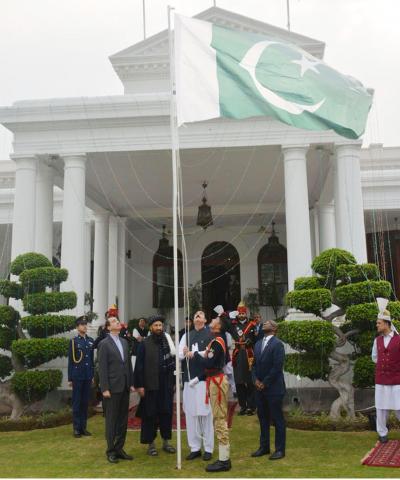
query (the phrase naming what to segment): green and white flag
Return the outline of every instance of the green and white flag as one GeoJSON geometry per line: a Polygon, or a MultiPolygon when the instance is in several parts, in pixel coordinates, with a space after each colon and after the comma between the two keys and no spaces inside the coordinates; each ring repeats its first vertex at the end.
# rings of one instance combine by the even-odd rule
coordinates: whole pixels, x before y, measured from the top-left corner
{"type": "Polygon", "coordinates": [[[220,117],[240,119],[257,116],[269,116],[287,124],[307,130],[325,130],[330,129],[347,138],[358,138],[363,134],[373,97],[358,80],[340,73],[295,45],[254,33],[231,30],[205,21],[175,15],[175,66],[178,125],[220,117]]]}

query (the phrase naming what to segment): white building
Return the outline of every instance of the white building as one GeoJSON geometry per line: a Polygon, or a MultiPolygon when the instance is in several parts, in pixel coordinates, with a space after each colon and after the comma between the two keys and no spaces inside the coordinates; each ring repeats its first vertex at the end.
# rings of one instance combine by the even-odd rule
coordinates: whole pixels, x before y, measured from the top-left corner
{"type": "MultiPolygon", "coordinates": [[[[164,292],[161,284],[170,282],[170,263],[162,255],[155,258],[164,225],[172,229],[171,144],[169,125],[169,67],[167,30],[110,56],[112,66],[124,85],[124,95],[98,97],[19,101],[8,107],[0,107],[0,123],[14,134],[14,150],[11,161],[0,162],[0,235],[1,242],[0,273],[5,278],[10,260],[20,253],[37,250],[51,258],[61,254],[61,264],[69,270],[69,279],[64,288],[78,293],[77,314],[84,311],[84,293],[93,291],[94,309],[102,319],[108,305],[117,299],[123,321],[153,312],[164,292]]],[[[380,261],[383,272],[393,283],[399,296],[400,270],[400,235],[397,231],[397,218],[400,211],[400,148],[386,148],[377,144],[361,149],[361,141],[349,141],[330,131],[314,132],[289,127],[269,118],[254,118],[241,121],[219,119],[193,124],[180,128],[181,161],[183,166],[184,212],[190,283],[202,282],[204,308],[208,311],[218,302],[230,309],[251,290],[270,280],[275,268],[259,252],[266,243],[273,221],[281,244],[287,247],[287,281],[285,251],[275,270],[284,288],[291,288],[296,277],[311,274],[310,261],[320,251],[335,246],[352,251],[359,262],[380,261]],[[207,196],[212,209],[214,224],[205,231],[196,225],[198,206],[201,202],[203,180],[208,181],[207,196]]],[[[322,42],[214,7],[203,12],[196,17],[233,28],[270,35],[297,44],[318,58],[323,58],[324,46],[322,42]]]]}

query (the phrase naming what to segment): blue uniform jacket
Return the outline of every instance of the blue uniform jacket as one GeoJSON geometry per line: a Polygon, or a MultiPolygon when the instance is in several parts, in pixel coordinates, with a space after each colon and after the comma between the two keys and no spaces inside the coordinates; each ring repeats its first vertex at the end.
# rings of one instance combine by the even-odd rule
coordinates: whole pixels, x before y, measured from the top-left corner
{"type": "Polygon", "coordinates": [[[252,368],[252,375],[253,383],[257,379],[265,385],[265,388],[262,393],[267,396],[284,395],[286,391],[283,369],[285,357],[284,344],[274,336],[272,336],[263,352],[261,352],[263,343],[261,340],[256,343],[254,350],[254,362],[252,368]]]}
{"type": "Polygon", "coordinates": [[[92,380],[94,376],[94,351],[93,347],[94,341],[91,337],[86,336],[84,337],[78,335],[70,340],[68,358],[68,381],[81,380],[92,380]]]}

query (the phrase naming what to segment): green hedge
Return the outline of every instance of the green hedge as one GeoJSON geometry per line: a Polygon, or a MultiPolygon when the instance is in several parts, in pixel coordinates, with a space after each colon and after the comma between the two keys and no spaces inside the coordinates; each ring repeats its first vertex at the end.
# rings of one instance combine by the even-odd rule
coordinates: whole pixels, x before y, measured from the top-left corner
{"type": "Polygon", "coordinates": [[[21,320],[22,327],[28,331],[29,335],[33,337],[44,338],[48,337],[48,336],[66,332],[73,330],[76,326],[76,317],[67,315],[55,315],[45,314],[43,315],[36,315],[23,317],[21,320]]]}
{"type": "Polygon", "coordinates": [[[334,299],[334,303],[343,308],[345,308],[355,304],[368,303],[379,297],[389,298],[392,292],[392,288],[390,282],[386,281],[365,281],[354,284],[339,286],[335,289],[334,299]]]}
{"type": "Polygon", "coordinates": [[[51,267],[53,266],[50,260],[44,255],[33,252],[22,254],[16,257],[11,264],[10,272],[15,275],[19,275],[25,270],[37,268],[42,267],[51,267]]]}
{"type": "Polygon", "coordinates": [[[68,356],[69,339],[63,338],[34,338],[32,339],[20,339],[12,342],[12,351],[26,367],[30,368],[38,366],[45,362],[49,361],[58,357],[68,356]]]}
{"type": "Polygon", "coordinates": [[[23,288],[22,287],[19,283],[7,280],[0,280],[0,294],[7,298],[9,298],[22,299],[24,294],[23,288]]]}
{"type": "Polygon", "coordinates": [[[324,310],[331,306],[332,303],[330,290],[322,288],[317,289],[295,290],[287,293],[286,298],[286,303],[289,307],[298,309],[304,312],[319,315],[324,310]]]}
{"type": "Polygon", "coordinates": [[[26,311],[32,314],[43,314],[49,312],[56,312],[69,309],[73,309],[76,305],[77,297],[75,292],[50,292],[48,293],[34,293],[25,295],[23,302],[25,311],[26,311]]]}
{"type": "Polygon", "coordinates": [[[335,274],[337,266],[342,265],[348,265],[357,263],[355,257],[351,253],[341,249],[335,248],[326,250],[316,257],[312,263],[312,267],[313,271],[323,276],[335,274]]]}
{"type": "Polygon", "coordinates": [[[33,269],[29,270],[26,270],[21,273],[19,278],[25,292],[30,293],[34,291],[40,291],[41,289],[45,289],[45,287],[54,287],[67,280],[68,276],[68,272],[65,268],[47,267],[41,267],[33,269]]]}
{"type": "Polygon", "coordinates": [[[51,391],[60,386],[62,381],[62,372],[59,370],[50,370],[43,370],[45,371],[34,370],[19,372],[15,373],[11,380],[11,384],[14,391],[21,399],[25,403],[31,403],[43,399],[49,391],[51,391]]]}
{"type": "Polygon", "coordinates": [[[354,365],[353,384],[356,388],[362,388],[371,387],[375,385],[375,365],[370,356],[371,355],[365,355],[357,358],[354,365]]]}
{"type": "Polygon", "coordinates": [[[289,373],[303,377],[307,377],[313,380],[321,379],[325,381],[328,377],[330,371],[329,358],[325,355],[316,355],[312,353],[295,353],[291,354],[287,354],[285,360],[284,370],[289,373]]]}
{"type": "Polygon", "coordinates": [[[280,322],[278,326],[278,337],[284,342],[290,345],[293,349],[302,350],[319,355],[327,355],[334,349],[336,342],[336,336],[332,326],[329,322],[318,320],[294,320],[280,322]]]}
{"type": "Polygon", "coordinates": [[[6,305],[0,305],[0,325],[6,326],[12,329],[15,328],[19,319],[19,314],[13,307],[6,305]]]}
{"type": "Polygon", "coordinates": [[[339,279],[344,283],[350,283],[361,282],[367,280],[379,280],[379,270],[376,264],[358,264],[356,265],[340,265],[337,267],[336,274],[337,279],[339,279]]]}
{"type": "Polygon", "coordinates": [[[371,355],[372,348],[374,340],[377,334],[376,331],[364,331],[362,332],[355,337],[357,345],[360,349],[361,355],[371,355]]]}
{"type": "Polygon", "coordinates": [[[15,330],[13,330],[9,328],[4,326],[0,326],[0,348],[2,348],[9,351],[13,341],[15,340],[16,336],[15,330]]]}
{"type": "MultiPolygon", "coordinates": [[[[346,319],[351,322],[351,323],[354,328],[365,329],[375,329],[376,319],[377,321],[378,308],[376,302],[372,303],[366,303],[358,305],[352,305],[347,308],[346,313],[346,319]]],[[[388,302],[388,309],[390,312],[393,320],[400,320],[400,301],[388,302]]]]}
{"type": "Polygon", "coordinates": [[[312,276],[314,277],[300,277],[294,280],[294,290],[320,289],[320,288],[324,286],[324,279],[320,277],[312,276]]]}
{"type": "Polygon", "coordinates": [[[3,379],[10,375],[10,374],[13,369],[12,362],[10,357],[4,355],[0,355],[0,379],[3,379]]]}

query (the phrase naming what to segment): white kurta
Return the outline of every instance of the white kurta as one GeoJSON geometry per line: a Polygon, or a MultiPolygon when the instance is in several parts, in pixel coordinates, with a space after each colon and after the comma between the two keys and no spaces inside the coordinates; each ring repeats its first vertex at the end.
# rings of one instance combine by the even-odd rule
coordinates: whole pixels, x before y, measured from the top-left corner
{"type": "MultiPolygon", "coordinates": [[[[375,384],[375,406],[377,409],[388,410],[400,410],[400,385],[387,385],[375,384]]],[[[378,353],[377,348],[377,340],[375,339],[373,344],[372,353],[371,357],[375,364],[377,362],[378,353]]],[[[387,347],[394,334],[393,332],[388,333],[390,334],[384,336],[384,346],[387,347]]]]}

